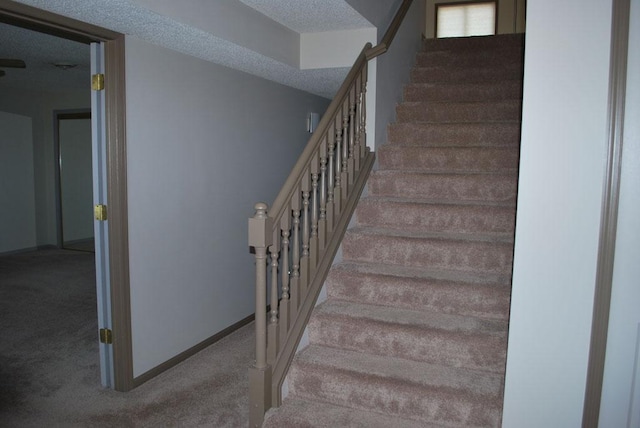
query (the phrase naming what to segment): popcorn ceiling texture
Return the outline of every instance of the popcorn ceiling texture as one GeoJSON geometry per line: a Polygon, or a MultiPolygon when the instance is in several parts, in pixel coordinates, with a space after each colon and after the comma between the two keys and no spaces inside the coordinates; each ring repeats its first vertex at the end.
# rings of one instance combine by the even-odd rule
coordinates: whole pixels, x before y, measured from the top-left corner
{"type": "Polygon", "coordinates": [[[88,77],[90,66],[89,46],[78,42],[67,40],[9,25],[0,23],[0,58],[22,59],[26,63],[27,69],[4,68],[6,75],[0,81],[0,85],[17,86],[44,90],[53,88],[64,89],[70,88],[87,87],[88,77]],[[61,62],[75,64],[76,67],[65,70],[55,68],[52,64],[61,62]]]}
{"type": "MultiPolygon", "coordinates": [[[[204,31],[150,11],[127,0],[76,1],[64,0],[17,0],[21,3],[113,30],[208,61],[219,64],[327,98],[332,98],[348,71],[348,68],[339,68],[308,70],[300,70],[218,37],[204,31]]],[[[371,26],[367,21],[348,5],[341,0],[272,1],[257,1],[247,0],[243,3],[260,8],[260,11],[275,20],[297,31],[325,31],[333,29],[350,29],[371,26]]]]}
{"type": "Polygon", "coordinates": [[[340,0],[239,0],[243,3],[255,9],[274,20],[299,33],[306,33],[367,28],[373,26],[369,22],[344,1],[340,0]]]}

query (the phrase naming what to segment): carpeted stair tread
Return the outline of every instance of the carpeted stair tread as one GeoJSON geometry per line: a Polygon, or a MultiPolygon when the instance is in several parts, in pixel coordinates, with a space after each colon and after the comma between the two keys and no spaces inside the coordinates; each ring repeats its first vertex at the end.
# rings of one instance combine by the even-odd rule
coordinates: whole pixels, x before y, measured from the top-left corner
{"type": "Polygon", "coordinates": [[[507,326],[506,321],[483,318],[368,304],[360,304],[347,301],[334,300],[325,302],[317,308],[308,326],[310,340],[313,344],[352,350],[371,354],[402,358],[449,366],[470,368],[498,373],[504,370],[507,326]]]}
{"type": "Polygon", "coordinates": [[[330,278],[334,270],[338,272],[352,271],[356,275],[384,275],[396,278],[408,278],[427,282],[432,281],[453,284],[463,284],[471,286],[478,286],[482,285],[501,288],[510,287],[510,283],[511,275],[491,272],[469,272],[457,270],[440,270],[431,267],[427,269],[421,267],[399,266],[384,264],[378,262],[370,263],[364,262],[342,261],[332,267],[329,277],[330,278]]]}
{"type": "Polygon", "coordinates": [[[361,198],[355,212],[355,220],[342,239],[342,260],[331,268],[326,280],[327,300],[313,310],[307,329],[310,345],[296,355],[288,375],[289,396],[282,407],[269,416],[268,427],[362,426],[371,427],[500,427],[508,327],[518,174],[523,66],[524,36],[516,35],[427,40],[419,52],[401,103],[396,106],[396,123],[388,126],[388,144],[377,148],[378,168],[367,178],[367,196],[361,198]]]}
{"type": "Polygon", "coordinates": [[[482,394],[492,398],[497,398],[501,388],[501,378],[498,374],[477,370],[431,364],[399,358],[391,358],[347,350],[325,347],[313,344],[302,350],[296,363],[297,367],[325,366],[366,376],[373,376],[401,380],[422,386],[426,389],[435,389],[440,388],[452,390],[454,389],[463,394],[473,395],[482,394]]]}
{"type": "Polygon", "coordinates": [[[465,334],[475,334],[505,339],[507,324],[501,320],[489,320],[476,317],[437,313],[428,311],[423,311],[385,306],[383,299],[376,305],[372,304],[352,303],[339,300],[325,302],[318,306],[315,314],[320,318],[344,318],[363,319],[388,324],[395,324],[409,328],[415,327],[426,330],[440,330],[446,332],[465,334]]]}
{"type": "Polygon", "coordinates": [[[450,204],[417,201],[412,199],[384,198],[370,196],[361,200],[356,212],[356,225],[361,226],[369,226],[409,230],[426,230],[436,232],[479,233],[514,233],[515,218],[512,205],[450,204]]]}
{"type": "Polygon", "coordinates": [[[462,174],[413,172],[386,170],[373,171],[369,178],[368,185],[369,194],[373,196],[391,196],[414,197],[422,199],[430,199],[472,201],[496,201],[508,202],[515,201],[517,192],[517,175],[501,173],[466,173],[462,174]]]}
{"type": "Polygon", "coordinates": [[[444,428],[444,425],[427,424],[420,422],[386,415],[372,411],[366,411],[318,401],[313,401],[296,398],[287,398],[277,410],[273,409],[267,413],[263,428],[336,428],[340,427],[359,428],[444,428]]]}
{"type": "Polygon", "coordinates": [[[513,233],[509,232],[503,233],[487,233],[489,232],[475,233],[445,232],[437,232],[426,230],[406,230],[393,228],[377,227],[368,227],[357,226],[349,228],[347,234],[394,237],[413,239],[452,241],[479,242],[492,243],[503,243],[512,244],[514,239],[513,233]]]}
{"type": "Polygon", "coordinates": [[[414,67],[410,74],[412,83],[455,82],[465,82],[469,83],[474,82],[500,82],[506,80],[517,80],[522,79],[524,69],[522,64],[507,64],[499,68],[486,66],[475,68],[457,68],[453,69],[445,66],[436,66],[414,67]]]}
{"type": "Polygon", "coordinates": [[[517,99],[513,100],[509,100],[482,102],[404,102],[398,105],[396,109],[396,122],[462,122],[466,121],[475,122],[481,121],[485,122],[498,121],[516,121],[520,120],[521,110],[521,101],[517,99]]]}
{"type": "Polygon", "coordinates": [[[403,100],[408,102],[421,101],[473,102],[488,101],[511,100],[521,98],[522,88],[522,80],[509,80],[504,82],[452,83],[414,83],[405,86],[403,100]]]}
{"type": "Polygon", "coordinates": [[[489,36],[451,37],[453,38],[431,38],[423,41],[423,50],[433,51],[454,49],[461,52],[482,50],[499,48],[505,46],[524,46],[524,34],[520,33],[514,34],[504,34],[489,36]]]}
{"type": "Polygon", "coordinates": [[[386,357],[333,348],[311,345],[298,354],[289,375],[291,392],[300,397],[349,406],[357,409],[377,411],[409,419],[452,426],[498,426],[500,418],[502,380],[501,375],[482,371],[435,365],[398,358],[386,357]]]}
{"type": "Polygon", "coordinates": [[[419,67],[433,65],[452,67],[466,67],[493,66],[507,64],[518,64],[522,62],[523,54],[523,46],[511,45],[485,49],[470,50],[461,52],[457,50],[446,49],[433,51],[425,51],[417,53],[415,65],[419,67]]]}
{"type": "Polygon", "coordinates": [[[343,260],[362,262],[419,267],[429,267],[437,269],[471,271],[505,274],[511,271],[513,247],[511,235],[493,236],[466,235],[424,234],[420,236],[413,236],[409,234],[401,234],[396,230],[368,228],[356,228],[348,231],[343,240],[343,260]]]}
{"type": "Polygon", "coordinates": [[[378,304],[382,301],[385,305],[401,308],[420,310],[504,320],[508,319],[510,297],[509,276],[469,274],[468,272],[440,271],[375,264],[342,262],[332,269],[327,279],[328,298],[371,304],[378,304]]]}
{"type": "Polygon", "coordinates": [[[367,200],[371,199],[378,200],[382,202],[411,202],[423,204],[433,204],[452,205],[475,206],[500,207],[509,207],[515,210],[515,205],[513,202],[493,201],[448,201],[443,199],[407,197],[399,196],[363,196],[361,200],[367,200]]]}
{"type": "Polygon", "coordinates": [[[512,172],[517,172],[519,153],[518,147],[494,147],[490,148],[468,147],[427,147],[416,145],[411,146],[395,144],[397,145],[383,145],[377,152],[379,168],[384,170],[397,169],[441,171],[456,172],[489,172],[493,171],[512,172]]]}
{"type": "Polygon", "coordinates": [[[421,145],[431,147],[455,146],[460,147],[481,147],[504,146],[518,147],[520,136],[520,121],[503,121],[496,122],[428,123],[424,122],[406,123],[396,123],[388,126],[388,141],[389,145],[400,144],[421,145]]]}

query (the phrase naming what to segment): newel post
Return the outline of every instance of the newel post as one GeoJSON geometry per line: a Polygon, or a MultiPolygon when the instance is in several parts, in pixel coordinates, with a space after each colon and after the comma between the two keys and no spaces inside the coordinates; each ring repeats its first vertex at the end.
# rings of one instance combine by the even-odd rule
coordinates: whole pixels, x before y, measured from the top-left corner
{"type": "Polygon", "coordinates": [[[254,248],[256,263],[256,288],[255,293],[256,301],[255,316],[256,338],[256,358],[254,366],[249,368],[250,427],[261,427],[265,413],[271,406],[271,385],[272,369],[267,363],[267,333],[266,328],[267,316],[266,312],[267,306],[267,248],[272,242],[272,221],[267,215],[267,205],[263,203],[257,203],[255,207],[256,213],[248,222],[248,236],[249,246],[254,248]]]}

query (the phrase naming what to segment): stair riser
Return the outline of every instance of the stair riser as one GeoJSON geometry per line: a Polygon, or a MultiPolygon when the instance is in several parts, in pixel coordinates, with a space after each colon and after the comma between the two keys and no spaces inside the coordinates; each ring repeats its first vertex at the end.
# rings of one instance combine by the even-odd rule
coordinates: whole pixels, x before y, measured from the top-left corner
{"type": "Polygon", "coordinates": [[[505,285],[485,285],[461,284],[406,278],[392,277],[384,275],[367,274],[342,271],[338,272],[334,270],[330,272],[327,282],[329,298],[359,303],[390,306],[399,308],[431,311],[444,313],[504,320],[508,320],[509,310],[509,288],[505,285]]]}
{"type": "Polygon", "coordinates": [[[437,239],[399,237],[394,236],[366,234],[347,233],[343,242],[343,256],[345,260],[372,263],[379,263],[383,261],[387,264],[412,267],[422,267],[447,270],[472,271],[507,274],[511,274],[512,252],[512,246],[507,243],[460,241],[437,239]]]}
{"type": "Polygon", "coordinates": [[[418,53],[416,57],[416,67],[433,66],[460,67],[467,67],[471,68],[492,66],[498,68],[506,64],[513,65],[522,63],[523,51],[522,47],[518,46],[503,47],[505,48],[474,51],[467,51],[447,50],[424,52],[418,53]]]}
{"type": "Polygon", "coordinates": [[[413,121],[424,122],[470,122],[493,121],[520,121],[521,105],[519,101],[501,101],[490,103],[410,103],[406,102],[397,106],[397,122],[409,122],[413,121]]]}
{"type": "Polygon", "coordinates": [[[427,51],[450,50],[457,50],[462,52],[469,51],[500,49],[519,47],[524,47],[524,34],[506,34],[495,37],[475,37],[453,38],[432,38],[428,39],[423,42],[423,50],[427,51]]]}
{"type": "Polygon", "coordinates": [[[415,146],[384,145],[378,151],[378,160],[380,169],[389,169],[396,170],[401,169],[429,171],[456,172],[515,172],[518,166],[519,152],[517,148],[435,148],[415,146]]]}
{"type": "Polygon", "coordinates": [[[451,84],[447,85],[439,84],[411,84],[406,86],[404,90],[404,101],[411,102],[422,102],[426,101],[437,102],[472,102],[495,101],[512,100],[521,98],[522,86],[520,81],[507,81],[502,83],[480,84],[482,83],[472,84],[451,84]]]}
{"type": "Polygon", "coordinates": [[[382,196],[433,199],[448,201],[497,201],[515,203],[517,188],[517,177],[513,175],[448,175],[389,172],[387,173],[374,173],[369,177],[368,184],[369,194],[373,196],[382,196]]]}
{"type": "Polygon", "coordinates": [[[506,355],[506,333],[501,337],[489,336],[485,334],[467,334],[441,331],[411,326],[359,318],[330,316],[325,314],[313,317],[309,327],[310,342],[317,345],[323,345],[384,356],[397,357],[434,364],[483,370],[498,373],[503,373],[506,355]]]}
{"type": "Polygon", "coordinates": [[[448,146],[500,146],[507,145],[518,147],[520,139],[520,125],[516,123],[486,123],[482,124],[474,123],[439,124],[419,123],[399,123],[388,126],[388,143],[395,144],[421,145],[429,147],[448,146]]]}
{"type": "Polygon", "coordinates": [[[309,417],[291,419],[292,412],[302,414],[311,407],[298,404],[280,426],[322,426],[357,426],[450,427],[500,427],[501,420],[512,264],[520,132],[524,37],[520,35],[425,40],[426,52],[416,55],[417,66],[411,71],[411,84],[404,89],[404,102],[396,107],[397,123],[388,127],[388,144],[377,151],[379,169],[371,174],[367,183],[369,196],[359,202],[356,212],[356,227],[348,230],[342,242],[342,262],[332,268],[327,279],[328,301],[315,309],[308,325],[310,345],[296,355],[288,375],[289,394],[299,403],[305,400],[319,404],[313,408],[331,415],[324,419],[309,417]],[[364,426],[357,411],[371,412],[372,417],[364,426]],[[342,413],[329,405],[341,406],[342,413]]]}
{"type": "Polygon", "coordinates": [[[495,397],[488,398],[475,396],[448,389],[426,388],[421,385],[413,384],[371,375],[366,377],[356,373],[318,366],[314,367],[299,367],[294,364],[290,373],[290,387],[293,393],[302,397],[360,409],[374,411],[403,418],[435,423],[453,424],[457,426],[465,425],[498,427],[500,422],[500,400],[495,397]]]}
{"type": "Polygon", "coordinates": [[[421,67],[413,68],[411,72],[411,83],[430,83],[439,82],[460,83],[483,82],[499,82],[507,80],[521,80],[523,75],[523,67],[519,65],[517,66],[508,66],[498,69],[489,68],[467,69],[451,69],[444,67],[421,67]]]}
{"type": "Polygon", "coordinates": [[[359,226],[369,226],[411,231],[420,231],[470,233],[500,233],[513,234],[515,221],[515,208],[496,206],[440,205],[432,205],[416,203],[388,201],[382,201],[374,199],[362,199],[356,210],[356,221],[359,226]]]}

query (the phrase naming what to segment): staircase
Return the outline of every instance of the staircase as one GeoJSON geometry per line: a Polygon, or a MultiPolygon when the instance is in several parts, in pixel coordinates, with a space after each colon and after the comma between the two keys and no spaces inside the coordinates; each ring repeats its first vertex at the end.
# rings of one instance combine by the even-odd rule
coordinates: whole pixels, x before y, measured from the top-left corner
{"type": "Polygon", "coordinates": [[[412,82],[405,88],[404,101],[397,108],[397,122],[388,129],[388,144],[378,149],[379,169],[370,175],[367,195],[356,208],[356,226],[348,230],[343,241],[343,261],[332,268],[327,280],[328,300],[316,308],[308,326],[310,345],[297,354],[289,373],[289,395],[280,408],[269,411],[264,427],[500,427],[507,341],[520,127],[523,44],[523,35],[427,40],[412,72],[412,82]]]}

